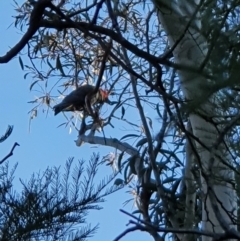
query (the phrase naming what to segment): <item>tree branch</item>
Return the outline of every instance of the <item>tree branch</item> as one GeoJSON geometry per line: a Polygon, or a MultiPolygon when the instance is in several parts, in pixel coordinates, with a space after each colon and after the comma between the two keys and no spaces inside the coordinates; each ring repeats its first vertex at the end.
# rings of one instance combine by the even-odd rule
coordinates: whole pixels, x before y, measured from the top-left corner
{"type": "Polygon", "coordinates": [[[91,144],[96,144],[100,145],[113,147],[123,152],[125,152],[131,156],[137,156],[139,155],[138,150],[133,147],[127,143],[125,142],[121,142],[115,138],[108,138],[93,136],[89,135],[89,136],[84,135],[80,135],[76,141],[75,141],[77,146],[80,146],[82,142],[85,142],[91,144]]]}
{"type": "Polygon", "coordinates": [[[240,237],[240,233],[237,231],[233,229],[228,230],[228,232],[224,233],[216,233],[202,230],[196,229],[173,228],[164,228],[153,225],[152,224],[140,219],[129,213],[124,210],[120,209],[120,211],[134,219],[138,221],[135,221],[131,220],[128,222],[137,226],[134,227],[141,227],[145,229],[143,230],[147,230],[150,227],[156,231],[159,232],[167,233],[190,234],[194,234],[203,236],[212,237],[214,241],[215,240],[225,240],[233,238],[234,239],[239,239],[240,237]],[[143,225],[147,225],[145,226],[147,227],[143,226],[143,225]],[[142,225],[140,223],[144,224],[142,225]]]}
{"type": "Polygon", "coordinates": [[[40,21],[40,27],[42,27],[58,29],[76,28],[86,33],[86,31],[92,31],[96,33],[102,34],[111,38],[122,46],[138,56],[148,61],[154,65],[158,64],[162,64],[176,69],[177,70],[183,70],[194,73],[201,73],[204,77],[212,79],[212,76],[199,70],[200,69],[193,66],[192,66],[181,64],[174,63],[162,57],[157,57],[145,51],[140,49],[135,45],[133,44],[123,37],[119,36],[120,35],[110,29],[105,28],[101,26],[93,25],[90,24],[92,23],[67,21],[66,22],[59,20],[49,21],[44,19],[40,21]]]}
{"type": "Polygon", "coordinates": [[[136,226],[134,227],[132,227],[127,229],[115,238],[113,241],[118,241],[126,235],[131,232],[138,231],[136,230],[146,231],[147,232],[146,228],[140,228],[136,226]]]}
{"type": "Polygon", "coordinates": [[[13,155],[13,152],[16,146],[21,146],[16,142],[15,142],[9,154],[3,158],[0,162],[0,164],[1,164],[11,156],[13,155]]]}
{"type": "Polygon", "coordinates": [[[85,97],[85,101],[88,112],[94,119],[95,116],[98,120],[98,112],[94,113],[91,107],[91,99],[96,93],[97,95],[98,90],[99,90],[102,79],[104,72],[106,64],[106,61],[111,50],[112,41],[110,41],[108,45],[108,47],[105,52],[102,60],[102,64],[99,73],[96,85],[93,91],[90,93],[85,97]]]}
{"type": "Polygon", "coordinates": [[[0,63],[6,63],[8,62],[14,57],[23,49],[30,39],[31,39],[38,29],[40,25],[41,24],[39,24],[42,18],[42,16],[45,10],[45,8],[49,7],[51,4],[51,0],[39,0],[34,6],[34,7],[31,14],[29,23],[29,27],[27,31],[23,36],[21,40],[9,51],[4,56],[0,57],[0,63]]]}

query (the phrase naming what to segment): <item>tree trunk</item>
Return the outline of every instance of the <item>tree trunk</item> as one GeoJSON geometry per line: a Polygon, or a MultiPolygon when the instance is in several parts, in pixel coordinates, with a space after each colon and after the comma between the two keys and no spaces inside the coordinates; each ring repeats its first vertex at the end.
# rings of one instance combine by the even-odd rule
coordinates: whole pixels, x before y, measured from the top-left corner
{"type": "MultiPolygon", "coordinates": [[[[217,100],[212,96],[207,96],[207,80],[200,71],[190,71],[191,67],[200,67],[207,55],[207,42],[201,34],[201,28],[200,15],[198,9],[201,3],[196,5],[189,1],[184,0],[174,1],[163,0],[154,2],[159,12],[158,14],[160,22],[167,34],[171,47],[176,46],[173,52],[175,63],[182,64],[189,66],[189,71],[178,70],[182,91],[187,101],[190,113],[189,118],[192,128],[194,136],[199,140],[194,143],[197,147],[197,151],[195,157],[201,170],[201,178],[202,204],[202,227],[204,230],[213,231],[217,233],[221,233],[228,228],[233,227],[233,223],[229,217],[229,213],[236,215],[236,195],[233,187],[229,181],[233,181],[234,177],[233,171],[229,170],[222,160],[224,157],[224,162],[229,163],[229,158],[224,149],[226,145],[219,145],[217,141],[218,136],[218,132],[215,126],[207,120],[221,111],[216,108],[217,104],[217,100]]],[[[211,240],[207,237],[202,237],[202,241],[211,240]]]]}

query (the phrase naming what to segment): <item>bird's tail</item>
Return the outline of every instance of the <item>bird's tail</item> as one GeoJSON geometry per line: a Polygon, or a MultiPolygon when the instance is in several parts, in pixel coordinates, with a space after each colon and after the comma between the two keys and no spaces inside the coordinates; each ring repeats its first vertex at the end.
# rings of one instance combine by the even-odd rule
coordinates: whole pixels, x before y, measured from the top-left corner
{"type": "Polygon", "coordinates": [[[63,108],[61,104],[61,103],[57,105],[56,104],[53,108],[54,112],[54,115],[56,115],[60,113],[63,109],[63,108]]]}

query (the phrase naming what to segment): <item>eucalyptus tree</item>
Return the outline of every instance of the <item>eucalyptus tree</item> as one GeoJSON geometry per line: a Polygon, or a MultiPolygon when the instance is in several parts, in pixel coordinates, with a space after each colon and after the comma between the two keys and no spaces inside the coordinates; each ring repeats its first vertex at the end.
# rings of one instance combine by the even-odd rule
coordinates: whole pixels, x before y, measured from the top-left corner
{"type": "Polygon", "coordinates": [[[0,63],[5,63],[18,54],[21,67],[26,72],[24,78],[33,78],[31,89],[36,88],[43,93],[33,100],[32,119],[41,108],[49,109],[72,90],[83,84],[92,84],[111,91],[114,104],[110,108],[104,105],[96,109],[86,104],[89,110],[88,124],[85,124],[85,117],[79,112],[64,116],[67,124],[74,126],[78,138],[76,142],[78,147],[87,143],[108,146],[116,150],[105,158],[116,170],[122,173],[122,179],[116,179],[115,184],[131,184],[137,209],[134,214],[141,214],[140,218],[131,214],[133,227],[126,230],[115,239],[118,240],[129,232],[136,230],[146,231],[156,240],[169,239],[171,233],[174,240],[209,240],[240,239],[240,234],[236,231],[237,219],[237,201],[235,175],[237,176],[239,149],[239,85],[238,81],[239,51],[239,1],[189,0],[160,0],[148,1],[126,0],[60,1],[40,0],[36,1],[28,0],[22,6],[16,5],[15,25],[25,33],[20,41],[4,56],[0,58],[0,63]],[[126,135],[120,137],[112,131],[124,128],[126,135]],[[23,53],[27,53],[31,66],[24,64],[23,53]],[[71,118],[75,118],[84,124],[76,125],[71,118]]]}

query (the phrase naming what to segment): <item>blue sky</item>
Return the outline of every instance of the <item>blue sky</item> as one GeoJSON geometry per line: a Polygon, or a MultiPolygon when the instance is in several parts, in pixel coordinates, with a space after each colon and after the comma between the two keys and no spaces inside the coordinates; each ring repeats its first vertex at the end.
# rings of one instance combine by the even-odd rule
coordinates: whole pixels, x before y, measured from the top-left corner
{"type": "MultiPolygon", "coordinates": [[[[97,152],[101,150],[102,155],[107,155],[110,149],[94,148],[87,144],[79,148],[74,143],[77,134],[74,130],[70,135],[67,128],[56,128],[64,120],[62,116],[54,117],[51,111],[49,115],[41,114],[32,121],[30,134],[29,132],[29,112],[33,106],[27,102],[33,99],[34,93],[30,92],[29,87],[32,80],[23,78],[24,73],[21,68],[17,57],[6,64],[0,64],[1,81],[0,96],[0,134],[4,133],[8,125],[14,125],[14,130],[12,134],[0,147],[0,159],[7,155],[15,142],[17,142],[21,145],[15,149],[14,154],[9,160],[12,166],[18,161],[18,167],[15,174],[15,186],[16,190],[21,191],[21,186],[18,179],[28,180],[33,172],[38,172],[52,166],[64,166],[65,162],[70,156],[74,156],[75,160],[80,159],[89,160],[92,152],[97,152]]],[[[126,229],[129,218],[119,212],[119,208],[123,208],[123,202],[132,197],[125,192],[129,189],[125,189],[108,197],[106,202],[103,205],[104,209],[100,211],[95,211],[89,215],[88,219],[93,225],[100,222],[100,228],[95,236],[89,240],[112,240],[123,231],[126,229]]],[[[12,47],[18,42],[23,33],[14,28],[14,25],[10,26],[15,20],[11,17],[15,15],[13,2],[9,1],[0,1],[0,19],[1,23],[0,28],[1,43],[0,48],[0,56],[2,56],[12,47]]],[[[137,232],[126,235],[122,240],[126,241],[135,239],[144,240],[151,239],[150,235],[140,232],[137,232]]],[[[105,167],[102,177],[111,171],[109,167],[105,167]]],[[[124,208],[128,211],[132,211],[132,204],[124,208]]]]}

